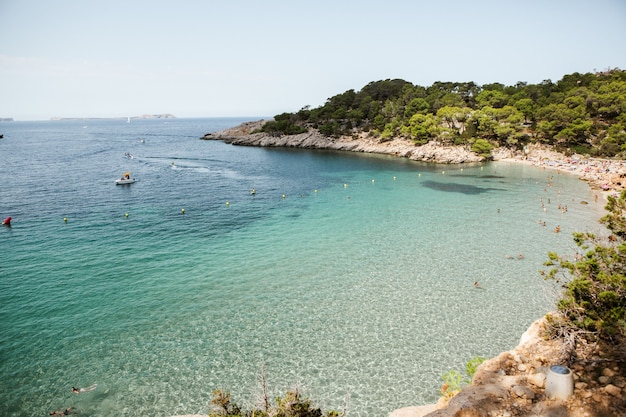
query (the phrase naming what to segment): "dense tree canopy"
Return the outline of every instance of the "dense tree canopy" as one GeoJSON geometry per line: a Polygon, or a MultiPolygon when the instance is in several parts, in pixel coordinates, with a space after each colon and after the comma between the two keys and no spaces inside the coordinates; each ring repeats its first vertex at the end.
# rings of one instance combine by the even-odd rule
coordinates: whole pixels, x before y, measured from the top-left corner
{"type": "Polygon", "coordinates": [[[535,85],[519,82],[512,87],[497,83],[480,86],[472,82],[436,82],[427,88],[399,79],[388,79],[369,83],[359,91],[349,90],[328,99],[324,105],[313,109],[307,106],[295,113],[284,113],[275,117],[275,121],[267,123],[261,130],[276,135],[301,133],[312,127],[329,136],[353,135],[360,132],[367,132],[383,141],[398,137],[407,138],[420,145],[434,140],[447,144],[464,144],[472,146],[479,140],[478,149],[488,149],[483,141],[491,145],[521,148],[529,142],[537,142],[554,145],[564,152],[575,152],[596,156],[625,158],[626,154],[626,71],[614,69],[599,73],[570,73],[554,84],[550,79],[535,85]]]}

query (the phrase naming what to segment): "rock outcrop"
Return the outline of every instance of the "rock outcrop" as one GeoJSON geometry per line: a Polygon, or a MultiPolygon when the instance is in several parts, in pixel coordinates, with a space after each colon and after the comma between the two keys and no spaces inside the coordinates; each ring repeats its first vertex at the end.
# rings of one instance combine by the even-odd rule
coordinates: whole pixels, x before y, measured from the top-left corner
{"type": "Polygon", "coordinates": [[[202,139],[209,140],[220,140],[234,145],[247,146],[276,147],[290,147],[385,154],[408,158],[412,160],[439,163],[454,163],[481,162],[483,158],[470,150],[468,146],[446,146],[433,141],[421,146],[417,146],[407,139],[396,139],[385,141],[361,133],[358,137],[344,136],[337,138],[329,137],[321,134],[314,128],[303,134],[275,136],[265,133],[253,133],[262,126],[265,120],[253,122],[245,123],[236,127],[213,133],[206,134],[202,139]]]}
{"type": "Polygon", "coordinates": [[[558,341],[543,339],[545,317],[531,325],[521,338],[517,347],[485,362],[479,366],[473,378],[472,384],[465,387],[448,402],[442,401],[432,407],[439,408],[434,411],[428,408],[409,407],[396,410],[389,417],[562,417],[595,417],[626,416],[626,378],[619,362],[603,357],[600,352],[594,352],[588,359],[578,361],[572,367],[575,384],[574,394],[567,400],[550,399],[545,395],[546,376],[551,365],[562,363],[563,346],[558,341]]]}

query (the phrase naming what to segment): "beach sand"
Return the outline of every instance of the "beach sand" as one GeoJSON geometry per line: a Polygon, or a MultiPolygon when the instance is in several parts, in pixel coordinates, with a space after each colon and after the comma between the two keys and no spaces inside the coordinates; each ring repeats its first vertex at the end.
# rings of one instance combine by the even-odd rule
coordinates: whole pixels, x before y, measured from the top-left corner
{"type": "Polygon", "coordinates": [[[516,154],[504,156],[496,160],[528,164],[536,167],[564,172],[575,175],[582,180],[588,182],[592,190],[596,191],[605,198],[609,195],[618,195],[626,186],[626,161],[584,157],[580,155],[567,156],[549,149],[540,145],[530,145],[525,154],[516,154]]]}

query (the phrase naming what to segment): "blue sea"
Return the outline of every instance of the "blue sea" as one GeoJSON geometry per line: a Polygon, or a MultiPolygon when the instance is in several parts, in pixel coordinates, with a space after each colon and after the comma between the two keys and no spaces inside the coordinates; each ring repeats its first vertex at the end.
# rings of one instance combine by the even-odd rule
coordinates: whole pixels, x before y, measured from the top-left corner
{"type": "Polygon", "coordinates": [[[598,231],[602,207],[586,184],[573,176],[523,165],[500,162],[456,165],[427,164],[389,156],[295,149],[241,147],[198,139],[204,135],[254,118],[201,119],[81,120],[0,123],[0,218],[12,216],[12,227],[0,227],[0,416],[36,416],[73,407],[80,416],[171,416],[179,414],[208,414],[214,389],[225,389],[240,406],[253,407],[260,394],[259,375],[264,372],[272,398],[296,386],[323,409],[347,409],[349,416],[387,416],[394,408],[436,402],[444,371],[465,369],[465,362],[476,356],[490,357],[514,347],[529,324],[554,308],[555,288],[539,274],[550,250],[573,257],[576,249],[571,236],[574,231],[598,231]],[[128,187],[114,184],[126,170],[138,181],[128,187]],[[71,388],[98,385],[93,391],[73,395],[71,388]]]}

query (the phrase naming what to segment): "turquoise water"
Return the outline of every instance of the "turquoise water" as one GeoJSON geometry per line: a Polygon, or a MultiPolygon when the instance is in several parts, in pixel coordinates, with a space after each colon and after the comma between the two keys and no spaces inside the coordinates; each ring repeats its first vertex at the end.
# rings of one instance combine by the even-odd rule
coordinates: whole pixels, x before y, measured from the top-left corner
{"type": "Polygon", "coordinates": [[[514,347],[527,326],[553,307],[552,290],[538,274],[549,250],[573,255],[572,231],[598,230],[599,206],[585,183],[573,177],[517,164],[496,163],[452,166],[419,163],[391,157],[307,150],[236,147],[219,142],[197,140],[205,133],[238,124],[244,119],[178,119],[170,120],[21,122],[0,124],[6,139],[0,140],[0,217],[13,216],[13,227],[0,229],[0,416],[33,416],[72,406],[84,416],[165,416],[208,412],[214,388],[229,390],[237,403],[251,407],[258,395],[257,377],[264,366],[272,395],[298,384],[320,407],[342,409],[346,401],[349,416],[385,416],[395,408],[437,401],[442,372],[463,367],[474,356],[492,356],[514,347]],[[139,181],[130,186],[116,186],[113,181],[128,169],[139,181]],[[74,395],[71,386],[84,387],[96,383],[95,391],[74,395]]]}

